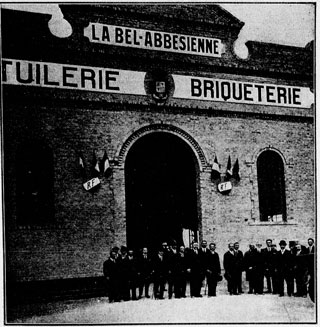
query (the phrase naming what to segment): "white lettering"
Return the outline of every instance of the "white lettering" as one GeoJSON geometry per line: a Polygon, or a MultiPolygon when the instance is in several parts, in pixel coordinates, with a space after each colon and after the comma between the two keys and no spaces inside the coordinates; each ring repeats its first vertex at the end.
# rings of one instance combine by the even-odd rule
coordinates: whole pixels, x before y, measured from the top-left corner
{"type": "Polygon", "coordinates": [[[104,44],[146,49],[191,54],[202,56],[217,57],[221,57],[224,47],[220,39],[171,33],[141,29],[132,28],[120,26],[100,24],[101,23],[90,23],[89,26],[84,29],[84,36],[88,37],[91,42],[104,44]]]}
{"type": "Polygon", "coordinates": [[[173,75],[175,86],[174,98],[193,99],[224,102],[250,104],[271,105],[289,107],[304,107],[309,108],[314,101],[314,96],[308,87],[298,87],[283,85],[274,85],[258,83],[253,83],[210,78],[177,75],[173,75]]]}
{"type": "Polygon", "coordinates": [[[57,88],[74,89],[99,92],[128,94],[145,95],[144,82],[145,73],[141,72],[112,69],[107,68],[91,67],[50,63],[8,59],[3,59],[2,64],[3,68],[2,73],[2,80],[3,84],[20,85],[57,88]]]}

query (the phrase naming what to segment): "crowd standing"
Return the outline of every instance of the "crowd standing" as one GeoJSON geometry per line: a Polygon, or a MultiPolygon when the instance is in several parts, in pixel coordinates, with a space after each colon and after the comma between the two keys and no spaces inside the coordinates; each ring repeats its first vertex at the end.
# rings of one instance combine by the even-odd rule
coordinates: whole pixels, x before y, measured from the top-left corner
{"type": "Polygon", "coordinates": [[[110,257],[103,263],[103,271],[106,282],[107,292],[110,302],[137,300],[143,297],[147,298],[164,299],[164,292],[168,291],[168,298],[185,298],[188,283],[191,297],[202,297],[201,291],[204,286],[204,294],[210,297],[217,295],[216,289],[218,284],[224,277],[227,282],[227,289],[230,295],[239,295],[243,293],[243,271],[249,286],[248,294],[255,294],[271,293],[284,296],[285,283],[287,296],[307,297],[307,293],[314,303],[314,260],[315,246],[313,238],[308,238],[308,246],[303,246],[298,242],[290,241],[288,250],[286,241],[281,240],[278,249],[271,239],[266,240],[266,247],[262,248],[262,243],[249,244],[249,248],[244,254],[241,250],[238,242],[228,244],[228,251],[224,253],[222,260],[224,274],[222,275],[219,255],[216,251],[216,243],[210,243],[208,248],[207,241],[203,240],[200,245],[195,241],[188,249],[182,245],[178,246],[174,241],[170,244],[164,241],[156,252],[150,253],[147,247],[136,253],[124,246],[111,248],[110,257]]]}

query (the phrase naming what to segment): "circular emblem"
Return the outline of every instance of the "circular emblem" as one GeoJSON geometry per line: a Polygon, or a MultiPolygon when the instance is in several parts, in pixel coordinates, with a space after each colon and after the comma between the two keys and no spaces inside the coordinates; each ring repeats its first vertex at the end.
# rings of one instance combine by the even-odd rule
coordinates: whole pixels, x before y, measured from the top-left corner
{"type": "Polygon", "coordinates": [[[168,98],[172,96],[174,92],[174,82],[171,74],[160,70],[155,71],[147,72],[145,78],[144,84],[145,88],[147,94],[151,96],[156,103],[161,104],[165,103],[168,99],[168,98]]]}

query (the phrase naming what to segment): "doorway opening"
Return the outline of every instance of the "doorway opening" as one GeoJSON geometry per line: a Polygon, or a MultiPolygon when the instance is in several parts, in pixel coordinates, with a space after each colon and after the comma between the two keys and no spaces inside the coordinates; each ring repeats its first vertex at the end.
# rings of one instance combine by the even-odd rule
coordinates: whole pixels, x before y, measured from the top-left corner
{"type": "Polygon", "coordinates": [[[137,140],[130,149],[126,157],[125,166],[126,210],[127,246],[137,249],[146,246],[154,249],[164,241],[169,242],[176,241],[178,245],[183,243],[183,234],[188,230],[197,236],[199,228],[199,218],[197,200],[198,163],[195,156],[189,145],[177,136],[164,132],[155,132],[146,135],[137,140]]]}

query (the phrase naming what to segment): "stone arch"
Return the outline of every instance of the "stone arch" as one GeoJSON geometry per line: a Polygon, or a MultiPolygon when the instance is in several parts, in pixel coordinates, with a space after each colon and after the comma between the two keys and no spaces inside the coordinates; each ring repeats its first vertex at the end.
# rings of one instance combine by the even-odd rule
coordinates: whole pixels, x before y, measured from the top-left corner
{"type": "Polygon", "coordinates": [[[272,146],[269,146],[265,147],[256,151],[255,152],[252,157],[251,163],[256,163],[259,156],[265,151],[271,150],[272,151],[276,152],[281,157],[283,162],[285,166],[290,164],[289,161],[291,160],[287,160],[283,153],[278,149],[272,146]]]}
{"type": "Polygon", "coordinates": [[[196,157],[198,162],[200,171],[209,166],[208,162],[203,151],[198,143],[190,134],[179,128],[175,126],[167,124],[153,124],[141,128],[131,134],[125,141],[119,151],[117,157],[117,163],[119,167],[124,167],[125,158],[131,146],[141,137],[150,133],[157,132],[167,132],[175,135],[179,137],[185,141],[190,146],[196,157]]]}

